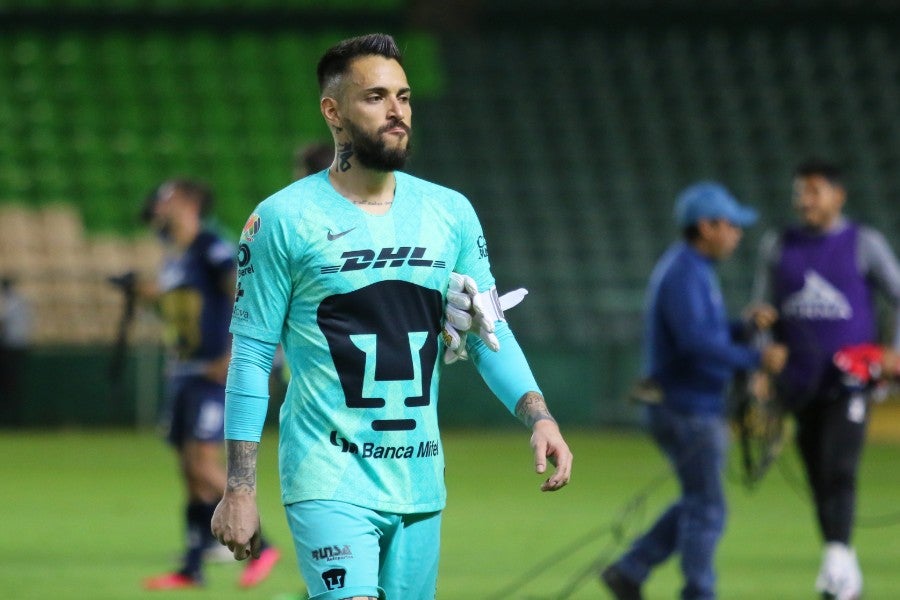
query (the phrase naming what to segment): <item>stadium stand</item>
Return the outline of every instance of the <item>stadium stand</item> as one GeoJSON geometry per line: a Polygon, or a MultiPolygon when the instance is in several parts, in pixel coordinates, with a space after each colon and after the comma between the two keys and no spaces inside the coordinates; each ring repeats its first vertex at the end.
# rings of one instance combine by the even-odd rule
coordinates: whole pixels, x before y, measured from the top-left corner
{"type": "MultiPolygon", "coordinates": [[[[34,208],[17,204],[0,204],[0,227],[6,232],[0,239],[0,269],[18,282],[21,292],[34,308],[34,342],[38,345],[103,345],[112,343],[118,331],[118,317],[122,314],[124,297],[121,291],[109,282],[110,277],[130,271],[146,274],[154,274],[161,259],[159,246],[153,239],[144,237],[129,238],[107,235],[86,236],[80,214],[70,205],[59,203],[34,208]]],[[[137,325],[132,335],[135,342],[157,342],[159,333],[150,320],[137,325]]]]}
{"type": "Polygon", "coordinates": [[[897,230],[897,212],[890,201],[896,192],[896,140],[898,73],[896,41],[882,25],[762,28],[751,24],[740,27],[654,26],[647,28],[504,31],[443,40],[450,78],[461,94],[448,94],[428,108],[447,122],[474,121],[480,131],[466,139],[466,158],[453,160],[463,149],[446,141],[428,151],[439,154],[424,168],[485,206],[485,223],[498,253],[498,279],[513,284],[525,280],[546,300],[523,304],[520,330],[544,342],[591,344],[600,326],[605,336],[635,339],[643,284],[656,257],[676,234],[671,223],[671,202],[678,190],[695,179],[718,178],[763,212],[763,225],[750,231],[736,261],[723,269],[725,288],[735,309],[748,295],[755,248],[762,230],[789,217],[790,171],[795,162],[810,154],[827,154],[848,167],[852,214],[897,230]],[[509,267],[508,255],[529,263],[509,267]],[[487,90],[488,97],[466,93],[472,89],[487,90]],[[523,208],[531,217],[511,216],[523,208]]]}
{"type": "MultiPolygon", "coordinates": [[[[900,190],[900,44],[885,0],[858,10],[842,0],[776,2],[621,0],[567,2],[568,14],[538,0],[502,0],[473,10],[477,28],[426,33],[393,16],[373,23],[397,25],[415,90],[416,136],[411,171],[465,192],[480,210],[501,289],[526,286],[532,294],[511,316],[524,345],[578,354],[594,349],[606,357],[636,345],[645,281],[657,256],[677,234],[671,222],[671,202],[678,190],[697,179],[718,178],[764,216],[722,274],[727,299],[735,310],[747,299],[756,245],[764,228],[789,217],[790,171],[797,160],[821,153],[843,164],[848,174],[851,215],[877,223],[894,240],[900,232],[900,213],[892,205],[900,190]]],[[[44,344],[110,344],[122,298],[104,279],[131,264],[148,270],[157,257],[152,241],[140,238],[135,208],[148,190],[163,178],[181,174],[204,178],[217,189],[219,224],[234,235],[254,203],[290,180],[290,154],[299,143],[328,137],[316,108],[315,62],[324,47],[353,29],[330,16],[301,19],[315,2],[263,0],[230,4],[201,0],[186,12],[176,0],[110,2],[79,0],[25,2],[0,0],[0,206],[0,269],[20,277],[39,310],[39,341],[44,344]],[[106,315],[89,324],[91,312],[106,315]]],[[[366,7],[390,16],[415,3],[359,0],[334,4],[337,11],[366,7]]],[[[636,357],[617,359],[632,373],[636,357]]]]}

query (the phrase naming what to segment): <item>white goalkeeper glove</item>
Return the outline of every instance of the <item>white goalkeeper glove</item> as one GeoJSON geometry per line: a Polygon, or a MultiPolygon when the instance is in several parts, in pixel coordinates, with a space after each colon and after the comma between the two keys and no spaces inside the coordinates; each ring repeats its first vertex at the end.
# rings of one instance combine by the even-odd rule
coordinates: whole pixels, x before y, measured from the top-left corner
{"type": "Polygon", "coordinates": [[[445,310],[445,323],[442,334],[446,347],[443,359],[446,364],[451,364],[461,359],[467,359],[466,338],[469,332],[475,332],[492,351],[498,351],[500,347],[499,341],[494,333],[496,321],[505,321],[503,311],[518,305],[528,292],[522,287],[498,297],[495,286],[484,292],[479,292],[476,282],[469,276],[452,272],[449,285],[445,310]]]}

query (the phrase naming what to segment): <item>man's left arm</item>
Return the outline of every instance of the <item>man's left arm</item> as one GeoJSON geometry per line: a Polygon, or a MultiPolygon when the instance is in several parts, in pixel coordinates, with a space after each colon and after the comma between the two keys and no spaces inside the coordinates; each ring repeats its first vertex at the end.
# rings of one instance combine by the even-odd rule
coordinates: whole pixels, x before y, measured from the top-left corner
{"type": "Polygon", "coordinates": [[[556,470],[541,486],[541,491],[555,491],[565,486],[570,479],[573,456],[561,434],[557,423],[550,413],[543,396],[537,392],[527,392],[519,401],[516,406],[515,413],[520,420],[532,429],[531,446],[534,452],[535,468],[536,473],[543,474],[546,470],[546,464],[548,460],[554,465],[556,470]]]}
{"type": "Polygon", "coordinates": [[[492,336],[481,327],[472,335],[467,336],[466,347],[475,367],[496,397],[532,431],[531,443],[534,453],[535,471],[540,474],[545,473],[548,459],[556,467],[554,472],[541,486],[542,491],[555,491],[565,486],[571,477],[572,454],[562,436],[555,420],[551,415],[524,354],[503,316],[503,309],[494,289],[495,281],[491,271],[487,245],[479,219],[469,202],[461,197],[455,213],[459,216],[460,255],[454,266],[454,272],[472,277],[473,292],[487,293],[484,303],[494,307],[483,306],[480,312],[488,329],[493,325],[492,336]],[[481,336],[489,340],[493,348],[481,336]]]}
{"type": "Polygon", "coordinates": [[[469,341],[469,353],[476,368],[495,396],[532,431],[531,444],[534,454],[535,471],[539,474],[545,473],[548,459],[555,467],[555,471],[541,486],[541,491],[555,491],[565,486],[570,480],[573,456],[558,427],[537,384],[526,358],[512,332],[505,321],[497,321],[496,334],[500,342],[499,351],[493,351],[484,341],[477,337],[469,341]]]}

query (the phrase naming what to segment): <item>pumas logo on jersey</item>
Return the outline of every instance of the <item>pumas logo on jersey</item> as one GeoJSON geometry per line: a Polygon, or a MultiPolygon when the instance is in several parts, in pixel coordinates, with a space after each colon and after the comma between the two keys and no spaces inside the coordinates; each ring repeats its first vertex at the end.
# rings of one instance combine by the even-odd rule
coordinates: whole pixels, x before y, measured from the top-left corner
{"type": "Polygon", "coordinates": [[[803,288],[787,297],[782,304],[782,312],[784,316],[798,319],[821,320],[849,320],[853,314],[852,308],[844,294],[823,277],[813,270],[809,270],[804,273],[804,283],[803,288]]]}
{"type": "Polygon", "coordinates": [[[367,269],[398,268],[406,265],[417,267],[446,268],[446,262],[424,258],[428,248],[403,246],[398,248],[388,247],[377,251],[370,249],[352,250],[344,252],[341,256],[343,263],[336,265],[324,266],[320,268],[322,274],[327,274],[367,269]]]}

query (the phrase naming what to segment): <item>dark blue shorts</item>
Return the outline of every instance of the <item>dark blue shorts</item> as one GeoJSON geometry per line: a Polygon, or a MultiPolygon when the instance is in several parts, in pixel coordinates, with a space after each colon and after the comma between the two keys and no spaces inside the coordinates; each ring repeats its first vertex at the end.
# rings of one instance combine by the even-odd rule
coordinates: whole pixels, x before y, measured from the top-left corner
{"type": "Polygon", "coordinates": [[[224,442],[224,415],[225,387],[201,377],[191,376],[189,377],[174,377],[168,381],[167,404],[162,423],[167,430],[166,438],[174,446],[180,448],[188,441],[217,442],[224,442]]]}

